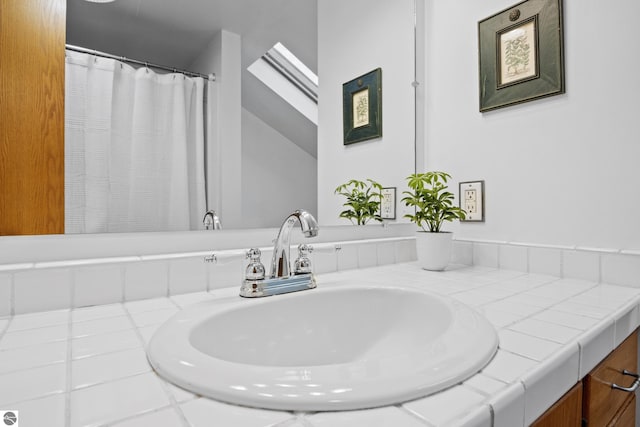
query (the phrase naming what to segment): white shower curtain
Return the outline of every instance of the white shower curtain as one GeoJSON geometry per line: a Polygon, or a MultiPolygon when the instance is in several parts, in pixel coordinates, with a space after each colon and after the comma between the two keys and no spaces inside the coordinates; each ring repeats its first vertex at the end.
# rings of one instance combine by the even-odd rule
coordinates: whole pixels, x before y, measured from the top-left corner
{"type": "Polygon", "coordinates": [[[203,216],[206,210],[204,149],[205,143],[205,90],[208,83],[200,78],[188,78],[181,74],[160,75],[146,68],[136,69],[117,61],[67,50],[66,74],[65,141],[65,227],[67,233],[83,233],[186,230],[201,228],[203,216]]]}

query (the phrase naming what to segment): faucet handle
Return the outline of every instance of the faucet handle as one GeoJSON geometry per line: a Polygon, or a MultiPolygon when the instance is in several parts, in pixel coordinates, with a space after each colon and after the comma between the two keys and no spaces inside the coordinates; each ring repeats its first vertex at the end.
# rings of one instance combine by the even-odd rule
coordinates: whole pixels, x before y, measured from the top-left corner
{"type": "Polygon", "coordinates": [[[257,248],[250,248],[246,254],[246,258],[250,260],[248,265],[245,271],[245,280],[263,280],[265,277],[265,268],[261,261],[261,251],[257,248]]]}
{"type": "Polygon", "coordinates": [[[310,262],[309,256],[313,250],[313,246],[305,244],[300,244],[298,247],[298,257],[294,263],[294,274],[305,274],[312,273],[311,260],[310,262]]]}

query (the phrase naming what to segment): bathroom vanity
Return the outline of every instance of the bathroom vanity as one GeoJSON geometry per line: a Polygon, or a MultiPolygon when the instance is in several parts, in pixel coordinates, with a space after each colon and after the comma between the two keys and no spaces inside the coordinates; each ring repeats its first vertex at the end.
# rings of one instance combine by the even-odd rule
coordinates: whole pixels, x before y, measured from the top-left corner
{"type": "Polygon", "coordinates": [[[622,372],[636,372],[638,363],[638,330],[636,330],[595,368],[537,420],[532,425],[533,427],[572,426],[592,426],[631,427],[636,425],[636,399],[637,379],[622,372]],[[613,383],[627,389],[612,388],[613,383]]]}

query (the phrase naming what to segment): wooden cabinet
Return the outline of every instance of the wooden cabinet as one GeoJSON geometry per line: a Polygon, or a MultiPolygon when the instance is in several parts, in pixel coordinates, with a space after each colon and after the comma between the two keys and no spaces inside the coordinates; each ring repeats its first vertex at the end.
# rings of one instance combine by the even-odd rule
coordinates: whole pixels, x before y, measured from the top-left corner
{"type": "Polygon", "coordinates": [[[583,385],[581,381],[561,398],[556,403],[531,425],[533,427],[580,427],[582,423],[582,413],[583,385]]]}
{"type": "Polygon", "coordinates": [[[532,424],[535,427],[570,427],[574,426],[595,427],[635,427],[636,417],[636,398],[635,393],[612,388],[613,383],[623,387],[630,387],[637,381],[635,377],[624,372],[637,372],[638,358],[638,331],[634,331],[627,339],[611,353],[581,381],[532,424]]]}
{"type": "Polygon", "coordinates": [[[626,388],[634,384],[635,378],[624,374],[625,371],[637,372],[637,333],[633,333],[617,348],[584,378],[583,417],[588,427],[595,426],[621,425],[623,424],[610,424],[622,410],[623,411],[635,395],[629,392],[612,388],[613,383],[626,388]]]}

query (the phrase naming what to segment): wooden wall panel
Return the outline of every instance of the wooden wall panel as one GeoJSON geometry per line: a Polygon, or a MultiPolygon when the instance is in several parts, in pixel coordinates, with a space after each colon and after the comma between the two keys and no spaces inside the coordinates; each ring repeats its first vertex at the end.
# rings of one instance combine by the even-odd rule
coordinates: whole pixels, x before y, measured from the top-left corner
{"type": "Polygon", "coordinates": [[[0,235],[45,234],[64,233],[64,83],[66,0],[0,0],[0,235]]]}

